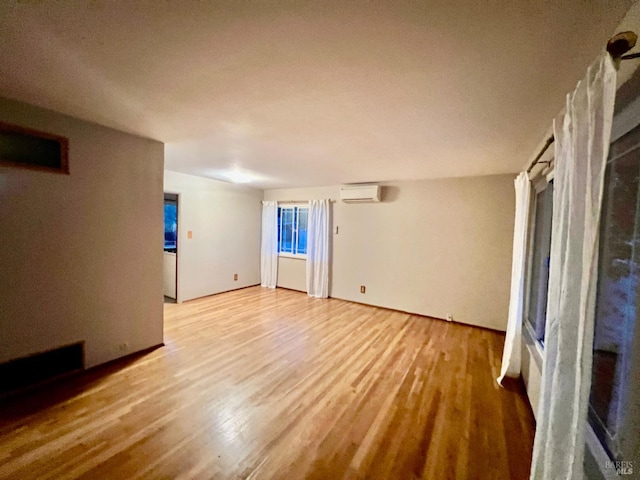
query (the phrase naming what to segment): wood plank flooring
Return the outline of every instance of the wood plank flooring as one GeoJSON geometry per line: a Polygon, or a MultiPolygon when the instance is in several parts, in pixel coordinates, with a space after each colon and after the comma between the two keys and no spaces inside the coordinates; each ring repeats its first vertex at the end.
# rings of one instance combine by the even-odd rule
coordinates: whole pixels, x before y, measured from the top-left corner
{"type": "Polygon", "coordinates": [[[5,479],[332,479],[528,479],[534,429],[533,417],[520,383],[504,390],[497,385],[504,336],[500,333],[332,299],[318,301],[298,292],[253,287],[177,305],[165,304],[165,346],[136,358],[99,368],[0,405],[0,478],[5,479]]]}

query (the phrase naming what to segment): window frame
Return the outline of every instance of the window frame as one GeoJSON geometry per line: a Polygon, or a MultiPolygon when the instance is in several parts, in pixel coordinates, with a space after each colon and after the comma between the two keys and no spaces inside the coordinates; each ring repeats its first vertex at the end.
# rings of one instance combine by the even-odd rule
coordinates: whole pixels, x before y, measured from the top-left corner
{"type": "Polygon", "coordinates": [[[164,224],[166,227],[166,206],[173,206],[175,209],[176,224],[175,239],[175,247],[167,247],[166,240],[166,229],[163,236],[165,237],[164,244],[164,252],[177,253],[178,244],[179,242],[177,226],[178,226],[178,214],[179,216],[178,208],[178,204],[177,195],[175,199],[168,197],[173,194],[165,194],[163,208],[164,224]]]}
{"type": "Polygon", "coordinates": [[[69,166],[69,138],[58,135],[1,121],[0,122],[0,140],[3,136],[6,143],[15,145],[15,142],[32,142],[30,146],[38,151],[38,145],[53,143],[57,147],[53,159],[53,165],[47,165],[37,162],[32,159],[34,153],[32,150],[29,155],[22,155],[18,158],[9,160],[2,154],[7,152],[0,148],[0,167],[7,167],[56,173],[70,175],[69,166]]]}
{"type": "MultiPolygon", "coordinates": [[[[613,458],[608,446],[603,444],[591,422],[591,417],[586,420],[587,426],[587,449],[596,462],[604,479],[621,478],[615,473],[615,469],[606,467],[608,462],[636,460],[625,458],[619,459],[613,458]]],[[[614,118],[610,143],[612,145],[624,136],[637,128],[640,128],[640,101],[636,101],[628,109],[618,113],[614,118]],[[635,115],[629,115],[628,111],[634,111],[635,115]]],[[[631,382],[640,370],[640,355],[637,348],[640,344],[640,323],[636,323],[631,341],[631,352],[635,352],[635,356],[631,357],[630,371],[627,380],[631,382]]],[[[633,410],[632,405],[637,404],[640,394],[637,389],[630,388],[621,404],[622,409],[631,415],[633,410]]],[[[638,427],[631,421],[621,422],[621,429],[614,434],[619,437],[626,437],[638,427]]],[[[591,398],[589,398],[588,408],[591,413],[591,398]]],[[[596,320],[594,308],[594,329],[596,320]]],[[[609,167],[609,159],[607,159],[607,170],[609,167]]],[[[634,472],[639,466],[635,465],[634,472]]],[[[605,189],[603,195],[608,194],[605,189]]],[[[637,406],[635,412],[638,416],[637,406]]],[[[600,271],[598,264],[598,275],[600,271]]],[[[599,290],[596,289],[596,296],[599,290]]]]}
{"type": "Polygon", "coordinates": [[[290,209],[294,211],[293,217],[292,238],[292,249],[294,252],[281,252],[282,232],[282,224],[279,220],[278,231],[278,257],[297,259],[302,260],[306,260],[307,257],[305,244],[305,253],[297,253],[298,244],[299,222],[299,212],[296,212],[296,209],[303,209],[307,211],[307,223],[308,221],[308,215],[309,205],[305,203],[287,203],[283,204],[278,204],[278,218],[282,218],[281,214],[281,210],[290,209]]]}
{"type": "MultiPolygon", "coordinates": [[[[586,426],[585,451],[585,470],[586,478],[595,479],[611,480],[621,478],[611,466],[613,460],[595,432],[589,420],[585,419],[586,426]]],[[[535,198],[541,186],[545,187],[554,177],[553,153],[543,155],[541,160],[552,162],[531,177],[533,194],[530,199],[525,281],[525,294],[524,311],[528,312],[529,304],[531,264],[533,253],[533,230],[535,223],[535,198]]],[[[613,120],[610,145],[640,125],[640,96],[636,96],[623,107],[619,109],[617,104],[613,120]]],[[[524,313],[522,319],[522,333],[526,348],[537,365],[541,375],[544,351],[542,344],[535,339],[535,333],[524,313]]],[[[630,378],[640,369],[640,356],[636,347],[640,345],[640,327],[636,326],[634,333],[633,345],[636,356],[632,358],[632,370],[630,378]]],[[[637,403],[640,394],[636,389],[633,394],[634,398],[628,400],[627,405],[637,403]]],[[[632,422],[628,422],[624,429],[631,431],[635,427],[632,422]]]]}
{"type": "Polygon", "coordinates": [[[525,295],[523,308],[522,325],[522,331],[527,336],[526,343],[535,345],[536,361],[541,368],[544,351],[544,341],[538,339],[535,331],[528,319],[529,305],[530,307],[534,254],[534,246],[537,206],[536,198],[538,194],[544,192],[549,186],[553,180],[554,176],[553,163],[553,158],[551,158],[547,166],[531,178],[532,188],[532,194],[529,200],[529,213],[527,233],[527,243],[525,285],[525,295]]]}

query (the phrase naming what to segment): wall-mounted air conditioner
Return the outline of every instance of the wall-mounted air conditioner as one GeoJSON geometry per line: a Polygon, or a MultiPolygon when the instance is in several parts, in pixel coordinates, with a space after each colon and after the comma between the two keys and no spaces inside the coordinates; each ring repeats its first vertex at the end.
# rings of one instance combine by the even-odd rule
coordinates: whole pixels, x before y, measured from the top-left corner
{"type": "Polygon", "coordinates": [[[376,202],[380,202],[381,198],[381,186],[377,185],[346,185],[341,187],[340,194],[341,200],[348,203],[376,202]]]}

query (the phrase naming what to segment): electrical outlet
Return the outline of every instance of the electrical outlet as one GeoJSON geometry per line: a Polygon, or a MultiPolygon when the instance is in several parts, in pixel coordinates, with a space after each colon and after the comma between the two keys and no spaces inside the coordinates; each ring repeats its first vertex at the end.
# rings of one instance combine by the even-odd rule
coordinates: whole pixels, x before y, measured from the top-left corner
{"type": "Polygon", "coordinates": [[[119,344],[119,351],[123,352],[127,351],[129,347],[128,342],[123,342],[125,343],[119,344]]]}
{"type": "Polygon", "coordinates": [[[362,285],[360,287],[360,292],[361,294],[365,294],[366,292],[366,286],[362,285]]]}
{"type": "Polygon", "coordinates": [[[237,273],[233,275],[235,276],[233,277],[234,281],[237,281],[238,279],[238,275],[237,273]]]}
{"type": "Polygon", "coordinates": [[[452,322],[453,322],[453,315],[451,314],[447,314],[446,319],[447,321],[452,322]]]}

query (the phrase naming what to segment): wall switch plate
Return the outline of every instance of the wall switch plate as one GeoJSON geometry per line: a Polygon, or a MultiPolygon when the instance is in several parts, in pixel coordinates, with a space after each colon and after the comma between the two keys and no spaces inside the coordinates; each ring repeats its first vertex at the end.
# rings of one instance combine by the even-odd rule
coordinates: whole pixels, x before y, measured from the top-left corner
{"type": "Polygon", "coordinates": [[[192,239],[193,237],[193,233],[192,231],[188,231],[187,233],[187,237],[188,239],[192,239]]]}
{"type": "Polygon", "coordinates": [[[238,275],[237,273],[233,275],[235,276],[233,277],[234,281],[237,281],[238,279],[238,275]]]}
{"type": "Polygon", "coordinates": [[[366,292],[366,286],[362,285],[360,287],[360,292],[361,294],[365,294],[366,292]]]}

